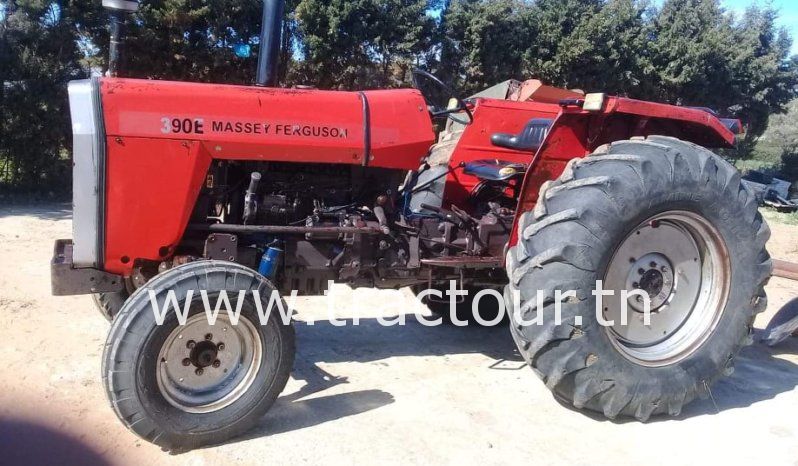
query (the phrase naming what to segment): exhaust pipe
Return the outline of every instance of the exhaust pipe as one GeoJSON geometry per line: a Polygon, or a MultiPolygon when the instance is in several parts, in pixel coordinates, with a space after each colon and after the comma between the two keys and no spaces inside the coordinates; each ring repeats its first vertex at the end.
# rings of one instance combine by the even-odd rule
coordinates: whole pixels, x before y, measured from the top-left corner
{"type": "Polygon", "coordinates": [[[280,51],[281,41],[282,23],[285,0],[263,0],[263,8],[260,39],[260,44],[255,84],[258,86],[275,87],[277,83],[277,78],[278,56],[280,51]]]}
{"type": "MultiPolygon", "coordinates": [[[[260,43],[255,84],[259,86],[273,87],[277,85],[278,56],[280,51],[283,15],[285,0],[263,0],[262,19],[260,37],[260,43]]],[[[125,15],[137,11],[139,4],[139,0],[102,0],[102,5],[109,11],[111,19],[108,75],[114,77],[118,75],[123,60],[122,50],[125,32],[125,15]]]]}
{"type": "Polygon", "coordinates": [[[110,38],[108,68],[108,76],[113,77],[117,77],[121,68],[122,56],[122,49],[125,36],[125,26],[126,14],[134,13],[139,8],[138,0],[103,0],[101,5],[109,11],[111,20],[110,27],[110,38]]]}

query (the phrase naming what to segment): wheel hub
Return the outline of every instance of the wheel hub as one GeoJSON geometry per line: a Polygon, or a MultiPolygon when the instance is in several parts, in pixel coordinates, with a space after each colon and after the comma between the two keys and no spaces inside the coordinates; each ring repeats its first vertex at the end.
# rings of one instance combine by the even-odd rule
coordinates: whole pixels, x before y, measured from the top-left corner
{"type": "MultiPolygon", "coordinates": [[[[669,301],[674,291],[674,283],[673,268],[670,260],[662,253],[647,253],[641,257],[631,262],[626,280],[626,291],[639,290],[643,291],[648,295],[651,312],[657,312],[669,301]]],[[[644,312],[644,302],[642,297],[638,295],[629,296],[628,303],[635,312],[644,312]]]]}
{"type": "Polygon", "coordinates": [[[208,325],[206,314],[200,313],[189,318],[184,325],[177,326],[166,338],[159,353],[159,365],[156,375],[159,388],[164,398],[172,405],[184,411],[194,413],[205,413],[215,411],[231,404],[247,390],[254,380],[263,357],[263,345],[256,327],[242,315],[236,325],[232,325],[227,316],[219,316],[214,325],[208,325]]]}
{"type": "Polygon", "coordinates": [[[216,359],[218,352],[217,345],[210,341],[205,340],[195,345],[191,350],[189,355],[189,359],[194,366],[198,368],[204,368],[212,365],[216,359]]]}
{"type": "Polygon", "coordinates": [[[605,328],[613,344],[625,357],[643,365],[660,366],[680,360],[695,351],[712,333],[725,307],[730,282],[729,259],[725,244],[717,229],[699,214],[686,211],[667,211],[646,220],[632,230],[616,249],[606,269],[603,288],[614,291],[613,295],[602,299],[604,319],[613,323],[605,328]],[[633,290],[638,290],[648,294],[651,313],[647,318],[645,314],[645,299],[633,290]],[[624,290],[631,294],[625,301],[621,296],[624,290]]]}
{"type": "Polygon", "coordinates": [[[643,274],[640,280],[640,288],[650,295],[655,295],[659,294],[663,287],[663,282],[664,282],[662,274],[656,270],[649,270],[643,274]]]}

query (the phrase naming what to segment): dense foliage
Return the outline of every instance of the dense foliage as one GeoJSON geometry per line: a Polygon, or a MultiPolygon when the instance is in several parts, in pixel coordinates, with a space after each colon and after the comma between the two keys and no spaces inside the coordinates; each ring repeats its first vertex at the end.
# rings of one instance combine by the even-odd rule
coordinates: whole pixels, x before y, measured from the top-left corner
{"type": "MultiPolygon", "coordinates": [[[[287,0],[280,74],[285,85],[308,84],[323,88],[350,89],[407,86],[412,68],[419,67],[435,72],[466,95],[502,80],[536,77],[555,85],[686,105],[707,106],[745,121],[750,133],[741,150],[746,154],[765,129],[769,115],[780,112],[796,93],[798,60],[790,59],[791,37],[776,26],[778,12],[770,6],[753,6],[738,18],[723,9],[719,0],[532,0],[287,0]]],[[[57,191],[68,189],[69,117],[65,94],[66,81],[102,71],[107,53],[107,17],[98,0],[0,0],[0,184],[24,190],[57,191]]],[[[149,78],[238,83],[251,83],[255,68],[260,17],[259,0],[144,0],[131,25],[126,51],[126,75],[149,78]],[[232,52],[235,44],[249,44],[254,51],[249,58],[239,58],[232,52]]]]}
{"type": "Polygon", "coordinates": [[[754,150],[753,160],[746,160],[741,168],[748,168],[761,170],[794,181],[798,181],[798,99],[788,103],[785,113],[772,115],[769,120],[767,128],[758,141],[754,150]]]}

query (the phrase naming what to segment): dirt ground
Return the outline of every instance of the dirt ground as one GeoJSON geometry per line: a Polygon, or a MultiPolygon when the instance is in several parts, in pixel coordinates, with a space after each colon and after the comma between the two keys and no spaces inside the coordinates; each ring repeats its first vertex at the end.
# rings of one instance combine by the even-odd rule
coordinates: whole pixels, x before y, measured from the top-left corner
{"type": "MultiPolygon", "coordinates": [[[[89,296],[50,297],[49,268],[53,239],[71,237],[70,206],[50,205],[42,207],[0,207],[0,429],[0,464],[47,462],[95,464],[351,464],[360,463],[481,464],[532,463],[555,464],[758,464],[798,466],[798,337],[772,349],[756,344],[744,350],[732,375],[713,386],[712,399],[695,401],[678,419],[654,419],[644,424],[633,421],[612,422],[568,409],[555,401],[533,372],[521,363],[506,328],[424,327],[416,323],[390,328],[377,325],[369,304],[393,302],[398,312],[416,312],[419,306],[407,290],[390,291],[334,289],[350,304],[340,309],[339,316],[361,315],[361,326],[331,327],[318,297],[298,299],[297,359],[293,376],[280,399],[255,430],[222,446],[171,455],[135,437],[120,424],[107,403],[100,381],[100,357],[109,324],[100,317],[89,296]],[[323,319],[309,326],[309,319],[323,319]]],[[[756,322],[762,330],[773,314],[798,296],[798,283],[774,277],[768,286],[769,308],[756,322]]],[[[769,249],[774,257],[798,261],[798,226],[772,224],[773,237],[769,249]]]]}

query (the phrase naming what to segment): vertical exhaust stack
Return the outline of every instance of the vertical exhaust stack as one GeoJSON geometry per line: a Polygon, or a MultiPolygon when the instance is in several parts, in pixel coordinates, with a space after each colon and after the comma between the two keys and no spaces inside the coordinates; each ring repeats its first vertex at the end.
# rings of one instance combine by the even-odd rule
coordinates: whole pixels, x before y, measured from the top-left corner
{"type": "Polygon", "coordinates": [[[260,44],[255,84],[259,86],[274,87],[277,83],[278,56],[280,51],[283,13],[285,0],[263,0],[263,9],[260,38],[260,44]]]}
{"type": "Polygon", "coordinates": [[[109,10],[111,22],[110,27],[110,40],[109,53],[108,76],[115,77],[118,75],[122,58],[122,50],[125,33],[125,15],[136,12],[139,5],[138,0],[102,0],[103,7],[109,10]]]}

